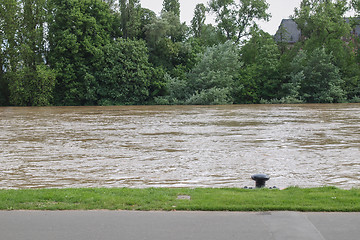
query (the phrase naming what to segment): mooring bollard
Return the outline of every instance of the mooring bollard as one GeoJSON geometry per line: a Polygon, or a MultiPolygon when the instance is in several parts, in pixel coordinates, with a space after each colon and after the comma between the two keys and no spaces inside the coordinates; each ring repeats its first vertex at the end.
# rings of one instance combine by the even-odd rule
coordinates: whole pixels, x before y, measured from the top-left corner
{"type": "Polygon", "coordinates": [[[256,188],[261,188],[265,187],[265,182],[269,180],[270,178],[270,177],[264,174],[254,174],[256,175],[252,175],[251,177],[255,182],[256,180],[256,188]]]}

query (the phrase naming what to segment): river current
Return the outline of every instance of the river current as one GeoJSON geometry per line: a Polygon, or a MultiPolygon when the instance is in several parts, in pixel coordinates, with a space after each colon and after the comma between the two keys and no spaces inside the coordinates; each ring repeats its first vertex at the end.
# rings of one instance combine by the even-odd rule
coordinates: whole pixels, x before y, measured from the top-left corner
{"type": "Polygon", "coordinates": [[[239,105],[217,106],[127,106],[105,107],[4,107],[0,108],[0,189],[85,187],[131,187],[135,188],[156,187],[233,187],[255,186],[251,178],[251,174],[262,173],[270,175],[267,185],[282,188],[293,186],[305,187],[334,186],[346,189],[360,188],[360,104],[305,104],[303,105],[239,105]]]}

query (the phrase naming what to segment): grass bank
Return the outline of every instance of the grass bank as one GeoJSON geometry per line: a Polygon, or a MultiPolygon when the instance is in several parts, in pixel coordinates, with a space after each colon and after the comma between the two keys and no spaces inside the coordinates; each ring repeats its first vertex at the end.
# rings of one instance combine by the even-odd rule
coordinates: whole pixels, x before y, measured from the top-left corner
{"type": "Polygon", "coordinates": [[[251,190],[232,188],[226,188],[222,189],[214,188],[199,188],[195,189],[181,188],[154,188],[140,189],[118,188],[54,189],[16,190],[0,190],[0,210],[91,210],[98,209],[121,210],[162,210],[169,211],[173,210],[208,211],[318,211],[323,211],[360,212],[360,189],[344,190],[332,187],[314,188],[303,189],[294,187],[283,190],[279,190],[259,189],[251,190]]]}

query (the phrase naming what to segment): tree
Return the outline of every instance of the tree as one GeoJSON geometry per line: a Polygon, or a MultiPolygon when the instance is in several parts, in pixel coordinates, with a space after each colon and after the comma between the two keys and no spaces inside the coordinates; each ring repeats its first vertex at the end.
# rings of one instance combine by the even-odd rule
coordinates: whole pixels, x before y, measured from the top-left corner
{"type": "Polygon", "coordinates": [[[360,0],[351,0],[351,4],[353,8],[357,13],[359,16],[360,12],[360,0]]]}
{"type": "Polygon", "coordinates": [[[55,72],[48,67],[43,64],[38,64],[35,66],[35,70],[30,66],[26,66],[16,72],[14,77],[9,84],[10,94],[10,101],[13,105],[22,106],[46,106],[50,105],[53,97],[53,91],[54,89],[56,76],[55,72]]]}
{"type": "Polygon", "coordinates": [[[49,42],[50,46],[49,61],[51,67],[57,71],[57,81],[55,89],[55,104],[62,105],[77,105],[94,104],[97,98],[96,91],[97,82],[93,74],[101,68],[101,60],[103,56],[102,47],[110,42],[110,34],[112,31],[113,16],[107,4],[99,0],[52,0],[54,5],[49,23],[49,42]]]}
{"type": "MultiPolygon", "coordinates": [[[[347,98],[351,99],[360,94],[358,90],[360,85],[359,70],[357,59],[357,42],[351,34],[352,30],[351,23],[352,22],[345,18],[345,14],[349,8],[348,1],[336,0],[330,0],[326,1],[322,0],[303,0],[299,8],[295,10],[294,18],[302,32],[304,39],[302,43],[302,48],[308,52],[314,51],[315,49],[324,48],[327,54],[331,54],[333,57],[333,64],[339,68],[339,72],[343,81],[342,88],[346,90],[347,98]]],[[[358,2],[353,0],[353,4],[358,2]]]]}
{"type": "Polygon", "coordinates": [[[1,50],[3,54],[3,66],[7,72],[12,71],[16,71],[19,61],[19,40],[20,32],[19,34],[20,28],[20,2],[16,0],[1,0],[0,3],[1,12],[0,19],[2,40],[1,45],[1,50]]]}
{"type": "Polygon", "coordinates": [[[241,73],[237,81],[242,86],[235,96],[236,103],[259,103],[260,99],[269,100],[279,97],[281,86],[281,77],[279,72],[280,62],[280,52],[272,36],[264,31],[256,31],[252,33],[252,38],[241,48],[241,59],[245,66],[240,71],[241,73]]]}
{"type": "Polygon", "coordinates": [[[20,2],[16,0],[0,0],[0,66],[0,105],[9,105],[9,96],[10,94],[8,85],[13,78],[18,68],[19,64],[19,46],[20,38],[19,40],[20,32],[20,2]]]}
{"type": "Polygon", "coordinates": [[[46,20],[46,0],[22,0],[23,10],[20,27],[21,31],[21,40],[20,49],[23,62],[24,66],[34,70],[35,73],[36,67],[37,65],[45,62],[44,56],[45,54],[45,33],[44,28],[46,20]]]}
{"type": "Polygon", "coordinates": [[[193,33],[195,37],[200,37],[203,30],[206,18],[206,9],[205,5],[201,3],[202,4],[197,4],[194,11],[194,16],[192,20],[191,21],[191,26],[193,33]]]}
{"type": "Polygon", "coordinates": [[[46,34],[45,28],[47,13],[47,4],[46,0],[21,0],[17,1],[9,0],[1,2],[2,20],[2,32],[3,40],[1,43],[1,48],[4,54],[3,63],[1,67],[3,71],[3,78],[0,84],[4,87],[3,91],[11,104],[28,106],[49,105],[52,97],[52,92],[54,84],[54,72],[44,65],[46,52],[45,51],[46,34]]]}
{"type": "Polygon", "coordinates": [[[3,44],[5,41],[5,34],[3,30],[5,26],[4,16],[5,14],[5,5],[4,7],[2,0],[0,3],[0,106],[5,105],[7,101],[7,95],[8,95],[6,90],[8,85],[5,80],[4,63],[5,65],[5,53],[3,44]]]}
{"type": "Polygon", "coordinates": [[[332,103],[341,102],[344,100],[345,94],[341,87],[343,82],[340,75],[339,70],[332,62],[332,54],[327,54],[324,48],[318,48],[311,52],[301,51],[299,53],[292,62],[291,83],[289,84],[290,93],[292,96],[309,103],[332,103]]]}
{"type": "Polygon", "coordinates": [[[141,19],[142,9],[139,0],[121,0],[119,1],[120,5],[120,11],[121,27],[122,37],[124,38],[128,38],[132,39],[139,38],[141,31],[140,27],[141,25],[141,19]]]}
{"type": "Polygon", "coordinates": [[[157,19],[156,14],[152,11],[148,9],[144,8],[141,9],[140,26],[140,30],[139,39],[146,40],[146,36],[147,26],[151,24],[151,23],[157,19]]]}
{"type": "Polygon", "coordinates": [[[180,18],[180,5],[179,0],[163,0],[163,7],[162,11],[165,12],[171,12],[176,16],[180,18]]]}
{"type": "Polygon", "coordinates": [[[3,78],[4,72],[4,68],[5,60],[4,43],[6,40],[5,34],[3,29],[5,28],[5,21],[4,17],[5,13],[5,7],[3,4],[3,2],[0,2],[0,83],[1,83],[3,78]]]}
{"type": "Polygon", "coordinates": [[[109,8],[113,10],[113,11],[117,11],[116,10],[118,7],[118,2],[120,1],[116,0],[103,0],[104,2],[108,4],[109,8]]]}
{"type": "Polygon", "coordinates": [[[12,81],[15,74],[18,68],[19,64],[19,53],[20,19],[20,2],[16,0],[1,0],[0,3],[0,70],[0,105],[9,105],[9,98],[10,94],[9,89],[9,82],[12,81]]]}
{"type": "Polygon", "coordinates": [[[225,34],[227,39],[239,43],[242,38],[249,36],[252,28],[256,27],[256,20],[263,20],[268,21],[270,17],[270,14],[266,12],[269,7],[265,0],[240,0],[238,5],[234,0],[211,0],[209,3],[210,10],[215,13],[216,17],[216,21],[218,24],[218,28],[225,34]]]}
{"type": "Polygon", "coordinates": [[[331,51],[337,48],[343,48],[344,43],[343,39],[348,37],[351,31],[350,25],[344,20],[344,15],[348,10],[347,1],[339,0],[326,0],[328,1],[320,0],[302,0],[300,7],[295,9],[295,13],[293,17],[301,32],[303,39],[305,39],[306,49],[313,50],[324,46],[326,49],[331,51]]]}
{"type": "Polygon", "coordinates": [[[172,77],[168,75],[165,76],[167,84],[167,95],[156,99],[158,104],[226,104],[233,103],[232,89],[234,86],[234,82],[242,65],[239,56],[240,52],[237,46],[230,42],[225,43],[206,48],[205,52],[198,55],[198,61],[190,72],[184,77],[172,77]]]}
{"type": "Polygon", "coordinates": [[[207,50],[200,56],[200,60],[189,74],[188,79],[188,85],[192,95],[187,99],[187,103],[192,104],[219,104],[232,103],[233,101],[231,92],[232,88],[242,66],[239,56],[240,55],[239,50],[232,42],[226,42],[226,43],[207,48],[207,50]]]}
{"type": "MultiPolygon", "coordinates": [[[[357,102],[359,102],[360,94],[360,68],[358,67],[360,64],[360,38],[358,37],[354,37],[354,42],[353,40],[355,52],[355,60],[356,62],[355,67],[352,68],[352,77],[348,78],[348,81],[346,81],[346,85],[348,94],[348,99],[357,99],[357,102]]],[[[353,25],[360,25],[360,0],[352,0],[351,2],[352,6],[356,13],[356,17],[355,17],[353,22],[356,23],[353,25]]]]}
{"type": "Polygon", "coordinates": [[[119,39],[106,45],[103,50],[104,56],[102,64],[102,69],[95,73],[98,83],[97,92],[99,105],[113,105],[136,104],[143,104],[148,101],[153,97],[153,92],[159,93],[163,87],[161,72],[153,68],[148,61],[148,54],[145,42],[136,40],[124,39],[119,39]]]}
{"type": "MultiPolygon", "coordinates": [[[[353,28],[355,28],[359,26],[360,24],[360,0],[352,0],[351,3],[352,7],[356,13],[356,16],[353,18],[352,19],[351,23],[353,28]]],[[[360,37],[358,36],[352,36],[353,38],[354,47],[356,51],[356,60],[359,65],[360,63],[360,37]]]]}
{"type": "Polygon", "coordinates": [[[184,46],[183,41],[185,38],[185,34],[187,30],[185,23],[181,23],[179,17],[172,12],[162,12],[160,17],[154,19],[151,23],[146,26],[146,38],[148,46],[150,53],[150,62],[154,64],[154,66],[162,66],[169,71],[171,71],[178,65],[183,64],[182,54],[182,50],[186,51],[188,50],[182,46],[184,46]]]}
{"type": "Polygon", "coordinates": [[[222,44],[226,42],[227,40],[226,38],[219,29],[211,24],[206,24],[202,27],[202,31],[200,37],[198,38],[203,46],[206,47],[210,47],[218,44],[222,44]]]}

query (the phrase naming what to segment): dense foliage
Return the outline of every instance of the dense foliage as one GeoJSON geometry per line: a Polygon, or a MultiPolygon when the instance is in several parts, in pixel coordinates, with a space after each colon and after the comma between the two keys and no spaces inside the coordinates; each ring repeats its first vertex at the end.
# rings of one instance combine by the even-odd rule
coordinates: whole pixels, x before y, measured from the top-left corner
{"type": "Polygon", "coordinates": [[[275,42],[274,37],[258,28],[256,22],[270,19],[266,0],[210,0],[207,5],[198,4],[194,10],[194,16],[189,26],[180,21],[180,0],[164,0],[161,13],[157,15],[149,9],[142,8],[139,0],[0,0],[0,105],[33,106],[58,105],[115,105],[138,104],[221,104],[244,103],[331,103],[360,101],[360,39],[351,31],[359,24],[360,9],[359,0],[330,0],[303,0],[292,16],[302,33],[302,39],[294,45],[275,42]],[[206,17],[210,12],[215,18],[215,25],[206,24],[206,17]],[[345,14],[351,8],[357,17],[345,21],[345,14]]]}

